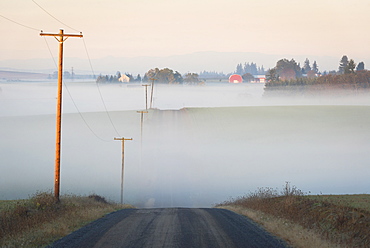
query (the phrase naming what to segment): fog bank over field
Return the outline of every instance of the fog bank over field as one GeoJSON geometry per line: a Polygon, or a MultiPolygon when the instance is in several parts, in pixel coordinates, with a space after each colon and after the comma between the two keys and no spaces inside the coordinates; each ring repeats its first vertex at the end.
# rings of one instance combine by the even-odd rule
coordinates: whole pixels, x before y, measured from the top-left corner
{"type": "MultiPolygon", "coordinates": [[[[135,140],[125,142],[125,201],[138,206],[155,207],[177,206],[206,207],[232,196],[238,196],[261,187],[281,187],[287,180],[306,192],[331,194],[342,193],[369,193],[370,158],[368,154],[370,147],[370,106],[368,97],[347,98],[339,97],[309,99],[263,98],[263,84],[215,84],[209,83],[204,86],[155,86],[154,94],[154,108],[144,115],[142,133],[140,126],[140,115],[135,111],[144,109],[145,90],[143,86],[101,85],[99,91],[94,83],[67,83],[67,87],[84,120],[77,111],[66,89],[64,97],[61,175],[61,192],[81,194],[98,193],[118,202],[120,193],[121,142],[113,141],[113,137],[121,136],[135,140]],[[109,116],[99,98],[104,99],[109,116]],[[115,132],[110,117],[119,134],[115,132]]],[[[0,199],[24,198],[38,190],[52,189],[54,176],[55,106],[56,85],[52,83],[17,83],[13,84],[1,84],[0,99],[0,199]]]]}

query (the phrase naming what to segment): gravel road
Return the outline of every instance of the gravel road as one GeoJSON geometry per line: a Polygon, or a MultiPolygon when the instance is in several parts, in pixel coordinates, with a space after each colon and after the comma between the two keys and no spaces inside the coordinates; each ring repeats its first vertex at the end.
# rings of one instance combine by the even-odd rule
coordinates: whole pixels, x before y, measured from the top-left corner
{"type": "Polygon", "coordinates": [[[182,247],[186,248],[197,247],[225,247],[229,248],[238,247],[270,248],[287,247],[286,243],[274,237],[265,231],[260,227],[249,219],[245,217],[228,210],[220,209],[165,208],[161,209],[128,209],[117,211],[106,216],[53,243],[50,247],[90,247],[96,248],[101,247],[107,248],[116,247],[136,247],[140,248],[151,247],[167,247],[171,248],[182,247]]]}

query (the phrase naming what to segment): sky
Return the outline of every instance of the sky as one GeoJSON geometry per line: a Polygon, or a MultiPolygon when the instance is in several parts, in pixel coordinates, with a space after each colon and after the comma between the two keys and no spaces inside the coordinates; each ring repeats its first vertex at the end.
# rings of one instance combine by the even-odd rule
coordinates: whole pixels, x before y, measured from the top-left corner
{"type": "MultiPolygon", "coordinates": [[[[370,22],[370,1],[366,0],[199,0],[67,0],[60,1],[51,0],[1,0],[0,5],[0,15],[29,27],[27,28],[0,17],[0,31],[2,35],[0,42],[0,60],[42,58],[50,58],[49,46],[55,57],[58,47],[55,40],[51,37],[44,38],[39,36],[39,30],[49,33],[57,33],[61,27],[68,33],[83,32],[85,42],[90,58],[94,59],[108,57],[172,56],[205,51],[228,52],[255,52],[267,54],[327,56],[338,57],[338,61],[344,54],[351,58],[365,60],[370,58],[370,34],[367,30],[370,22]],[[39,5],[64,24],[59,23],[37,5],[39,5]]],[[[64,54],[68,57],[87,58],[84,43],[78,38],[70,38],[65,44],[64,54]]]]}

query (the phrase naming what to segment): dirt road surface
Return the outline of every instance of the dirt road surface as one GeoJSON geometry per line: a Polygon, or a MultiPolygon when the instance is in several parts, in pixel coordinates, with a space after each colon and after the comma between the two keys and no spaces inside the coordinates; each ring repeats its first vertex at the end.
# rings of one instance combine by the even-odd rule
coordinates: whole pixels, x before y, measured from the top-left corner
{"type": "Polygon", "coordinates": [[[106,216],[57,241],[48,247],[77,247],[81,248],[86,247],[91,247],[95,248],[102,247],[106,248],[117,247],[136,247],[140,248],[153,247],[166,247],[171,248],[182,247],[191,248],[210,247],[214,248],[219,247],[224,247],[231,248],[235,247],[272,248],[287,247],[284,242],[274,237],[246,217],[237,214],[228,210],[220,209],[165,208],[161,209],[131,209],[121,210],[106,216]]]}

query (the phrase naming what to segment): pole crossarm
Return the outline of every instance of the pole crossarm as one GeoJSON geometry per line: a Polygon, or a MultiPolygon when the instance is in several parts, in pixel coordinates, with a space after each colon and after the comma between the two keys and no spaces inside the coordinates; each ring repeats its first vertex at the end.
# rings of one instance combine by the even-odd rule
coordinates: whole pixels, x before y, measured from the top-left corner
{"type": "Polygon", "coordinates": [[[128,140],[133,140],[133,138],[129,138],[127,139],[123,137],[114,137],[114,140],[123,140],[121,141],[128,140]]]}
{"type": "Polygon", "coordinates": [[[41,32],[40,35],[41,36],[52,36],[56,37],[54,36],[65,37],[78,37],[82,38],[83,37],[82,33],[78,34],[66,34],[62,33],[61,35],[61,33],[53,34],[49,33],[45,33],[41,32]]]}

